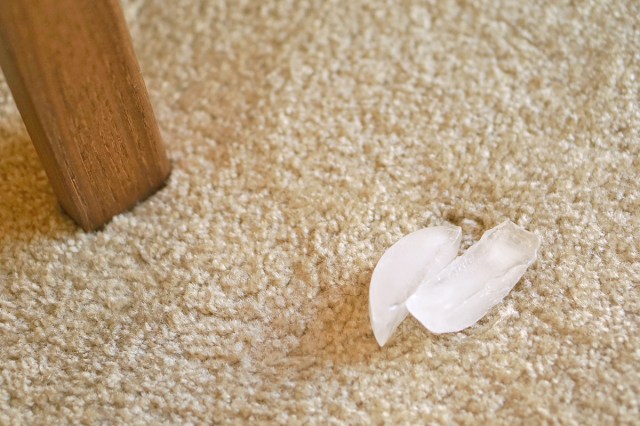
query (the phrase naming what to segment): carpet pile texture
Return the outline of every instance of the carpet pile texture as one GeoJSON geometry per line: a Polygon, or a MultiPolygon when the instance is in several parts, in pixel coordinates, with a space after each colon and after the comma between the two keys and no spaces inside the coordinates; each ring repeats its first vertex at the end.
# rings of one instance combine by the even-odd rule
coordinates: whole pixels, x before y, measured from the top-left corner
{"type": "Polygon", "coordinates": [[[520,2],[516,1],[215,0],[125,1],[122,5],[174,169],[166,187],[133,210],[117,217],[100,232],[84,233],[61,213],[3,77],[0,81],[0,424],[218,424],[519,424],[631,424],[640,417],[640,3],[633,1],[520,2]],[[457,334],[433,335],[408,318],[388,345],[378,349],[368,322],[368,285],[374,265],[387,247],[410,231],[447,222],[463,226],[465,249],[489,229],[508,218],[534,232],[543,239],[539,258],[509,295],[478,324],[457,334]]]}

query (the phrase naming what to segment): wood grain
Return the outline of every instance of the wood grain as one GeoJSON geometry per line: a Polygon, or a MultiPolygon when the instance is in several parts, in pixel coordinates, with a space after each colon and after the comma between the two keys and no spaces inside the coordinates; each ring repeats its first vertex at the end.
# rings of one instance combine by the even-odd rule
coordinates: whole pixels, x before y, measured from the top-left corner
{"type": "Polygon", "coordinates": [[[64,210],[87,231],[99,228],[117,214],[128,209],[160,188],[170,173],[170,167],[122,12],[117,0],[1,0],[0,5],[0,63],[22,117],[55,192],[64,210]]]}

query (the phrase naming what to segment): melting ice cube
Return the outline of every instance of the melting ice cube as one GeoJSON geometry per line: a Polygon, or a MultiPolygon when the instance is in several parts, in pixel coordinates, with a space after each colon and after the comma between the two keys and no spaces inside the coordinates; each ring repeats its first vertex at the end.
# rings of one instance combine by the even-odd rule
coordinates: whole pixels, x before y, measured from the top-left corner
{"type": "Polygon", "coordinates": [[[536,258],[540,242],[536,235],[521,228],[509,220],[484,233],[480,240],[436,275],[426,280],[406,302],[409,312],[429,330],[435,333],[443,333],[459,331],[472,325],[484,316],[488,310],[501,301],[519,280],[536,258]]]}
{"type": "Polygon", "coordinates": [[[461,240],[461,230],[458,226],[446,225],[421,229],[406,236],[398,241],[383,254],[373,272],[369,290],[370,313],[371,324],[377,341],[381,347],[386,343],[399,324],[404,320],[408,313],[405,303],[407,299],[424,279],[435,275],[447,265],[456,257],[461,240]]]}

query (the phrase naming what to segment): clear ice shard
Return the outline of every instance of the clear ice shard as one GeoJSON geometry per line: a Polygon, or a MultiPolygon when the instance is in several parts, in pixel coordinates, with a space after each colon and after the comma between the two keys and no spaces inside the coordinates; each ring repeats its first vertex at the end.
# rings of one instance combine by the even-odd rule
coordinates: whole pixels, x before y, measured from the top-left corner
{"type": "Polygon", "coordinates": [[[460,331],[472,325],[482,318],[489,310],[503,299],[521,278],[527,268],[535,261],[540,244],[539,237],[508,221],[484,233],[480,240],[436,275],[424,281],[406,303],[409,312],[424,326],[433,333],[444,333],[460,331]]]}
{"type": "Polygon", "coordinates": [[[400,239],[383,254],[376,266],[372,275],[369,292],[370,318],[373,331],[378,344],[382,346],[386,343],[400,323],[405,319],[408,313],[405,302],[425,278],[436,274],[452,261],[456,257],[461,241],[461,228],[451,225],[445,225],[420,229],[400,239]]]}

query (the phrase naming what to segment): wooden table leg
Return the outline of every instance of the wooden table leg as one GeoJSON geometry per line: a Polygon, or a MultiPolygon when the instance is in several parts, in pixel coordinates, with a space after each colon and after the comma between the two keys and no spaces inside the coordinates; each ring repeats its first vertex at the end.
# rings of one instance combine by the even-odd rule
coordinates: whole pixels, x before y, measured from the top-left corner
{"type": "Polygon", "coordinates": [[[117,214],[128,209],[160,188],[170,173],[170,167],[127,28],[118,0],[0,0],[0,63],[22,117],[55,192],[64,210],[87,231],[99,228],[117,214]]]}

